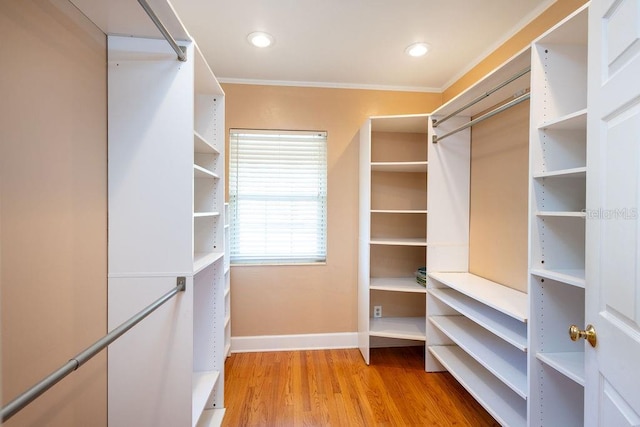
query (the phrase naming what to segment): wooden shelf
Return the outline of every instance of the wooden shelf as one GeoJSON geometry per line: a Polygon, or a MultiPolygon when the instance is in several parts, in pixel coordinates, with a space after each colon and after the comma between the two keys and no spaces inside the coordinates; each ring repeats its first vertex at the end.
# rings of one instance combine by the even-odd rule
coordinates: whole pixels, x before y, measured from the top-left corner
{"type": "Polygon", "coordinates": [[[415,277],[394,277],[382,278],[376,277],[370,279],[370,290],[376,290],[398,292],[426,293],[426,288],[418,284],[415,277]]]}
{"type": "Polygon", "coordinates": [[[432,316],[428,318],[433,324],[450,338],[461,348],[522,398],[527,399],[527,373],[526,354],[507,343],[464,316],[432,316]]]}
{"type": "Polygon", "coordinates": [[[523,427],[527,425],[527,408],[526,401],[512,391],[459,347],[455,346],[432,346],[428,349],[440,362],[491,415],[502,425],[514,427],[523,427]]]}
{"type": "Polygon", "coordinates": [[[381,172],[392,172],[415,173],[423,173],[427,172],[428,162],[426,161],[418,161],[414,162],[371,162],[371,170],[381,172]]]}
{"type": "Polygon", "coordinates": [[[571,269],[565,269],[561,270],[559,269],[552,270],[542,269],[531,269],[530,271],[533,275],[558,281],[567,284],[583,288],[585,288],[585,270],[571,269]]]}
{"type": "Polygon", "coordinates": [[[369,244],[376,245],[384,245],[407,246],[427,246],[426,238],[401,238],[397,239],[389,238],[378,238],[372,237],[369,244]]]}
{"type": "Polygon", "coordinates": [[[556,130],[586,130],[587,114],[586,108],[554,119],[543,123],[538,127],[539,129],[556,130]]]}
{"type": "Polygon", "coordinates": [[[429,273],[428,277],[462,293],[496,310],[522,322],[527,322],[528,316],[528,301],[527,294],[469,273],[429,273]]]}
{"type": "Polygon", "coordinates": [[[219,371],[208,371],[206,372],[195,372],[192,377],[192,425],[196,425],[204,410],[208,400],[210,399],[219,377],[219,371]]]}
{"type": "Polygon", "coordinates": [[[527,336],[527,328],[526,324],[493,309],[453,289],[430,289],[428,293],[476,323],[525,353],[528,345],[527,336]]]}
{"type": "Polygon", "coordinates": [[[204,138],[201,134],[194,130],[194,153],[216,154],[220,154],[220,151],[204,138]]]}
{"type": "Polygon", "coordinates": [[[194,275],[201,271],[208,266],[223,258],[224,254],[223,252],[211,252],[209,253],[194,253],[194,263],[193,267],[194,275]]]}
{"type": "Polygon", "coordinates": [[[537,353],[536,358],[582,386],[585,384],[585,377],[584,352],[564,352],[562,353],[537,353]]]}
{"type": "Polygon", "coordinates": [[[425,317],[383,317],[381,318],[371,318],[369,335],[372,336],[412,340],[425,341],[426,331],[425,317]]]}
{"type": "Polygon", "coordinates": [[[197,178],[217,179],[221,178],[217,174],[210,171],[198,165],[193,165],[194,171],[194,177],[197,178]]]}

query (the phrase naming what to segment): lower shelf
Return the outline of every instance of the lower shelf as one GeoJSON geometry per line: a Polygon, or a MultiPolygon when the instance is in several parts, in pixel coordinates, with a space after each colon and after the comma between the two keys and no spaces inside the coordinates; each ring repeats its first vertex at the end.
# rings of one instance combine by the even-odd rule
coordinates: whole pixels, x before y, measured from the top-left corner
{"type": "Polygon", "coordinates": [[[582,386],[584,386],[585,379],[584,352],[564,352],[562,353],[537,353],[536,358],[582,386]]]}
{"type": "Polygon", "coordinates": [[[221,425],[225,413],[225,409],[209,409],[204,411],[197,424],[197,427],[217,427],[221,425]]]}
{"type": "Polygon", "coordinates": [[[428,349],[442,364],[493,417],[502,425],[517,427],[516,426],[527,426],[527,406],[526,401],[515,393],[460,348],[456,346],[433,346],[428,349]]]}
{"type": "Polygon", "coordinates": [[[192,425],[201,425],[199,421],[202,416],[208,410],[205,410],[207,403],[211,397],[214,389],[219,378],[219,371],[207,371],[203,372],[194,372],[192,379],[192,425]]]}
{"type": "Polygon", "coordinates": [[[383,317],[381,318],[374,318],[370,319],[370,328],[369,335],[372,336],[412,340],[425,341],[426,337],[426,322],[424,317],[383,317]]]}

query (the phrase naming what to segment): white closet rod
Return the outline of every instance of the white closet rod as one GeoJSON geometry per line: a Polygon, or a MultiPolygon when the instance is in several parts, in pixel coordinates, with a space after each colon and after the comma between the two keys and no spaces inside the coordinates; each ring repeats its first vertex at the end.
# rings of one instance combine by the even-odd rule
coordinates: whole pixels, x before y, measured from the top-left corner
{"type": "Polygon", "coordinates": [[[163,36],[167,41],[176,53],[179,60],[183,62],[187,60],[185,48],[178,45],[158,16],[155,13],[146,0],[138,0],[138,2],[145,11],[150,18],[154,23],[163,36]]]}
{"type": "Polygon", "coordinates": [[[435,129],[438,125],[455,116],[461,112],[481,101],[505,86],[521,77],[526,74],[530,72],[531,67],[529,66],[514,75],[502,83],[483,94],[479,96],[450,114],[438,120],[433,120],[433,126],[435,129]]]}
{"type": "Polygon", "coordinates": [[[488,112],[475,119],[470,121],[459,127],[447,133],[440,136],[434,134],[431,142],[436,143],[458,132],[470,127],[483,121],[491,117],[516,105],[530,98],[530,92],[527,92],[519,97],[488,112]]]}

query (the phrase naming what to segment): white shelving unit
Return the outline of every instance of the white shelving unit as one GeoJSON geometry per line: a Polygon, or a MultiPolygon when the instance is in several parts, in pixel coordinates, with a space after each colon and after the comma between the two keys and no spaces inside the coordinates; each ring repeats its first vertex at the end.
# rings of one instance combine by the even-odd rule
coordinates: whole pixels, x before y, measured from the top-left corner
{"type": "Polygon", "coordinates": [[[366,363],[370,364],[370,350],[371,346],[396,345],[413,345],[425,342],[426,333],[425,302],[426,288],[416,282],[416,270],[426,265],[427,235],[427,133],[429,117],[424,115],[370,117],[361,129],[360,162],[360,224],[358,296],[358,320],[359,346],[366,363]],[[373,306],[382,306],[382,317],[374,319],[373,306]]]}
{"type": "MultiPolygon", "coordinates": [[[[480,365],[483,378],[491,377],[490,384],[501,383],[500,387],[490,387],[497,396],[485,398],[484,407],[497,419],[514,418],[513,412],[517,412],[516,420],[526,420],[526,401],[529,394],[527,376],[527,342],[528,299],[526,294],[469,273],[434,272],[429,274],[429,321],[435,328],[433,339],[439,338],[439,345],[429,345],[430,350],[443,365],[455,376],[468,377],[467,373],[452,372],[463,361],[473,360],[473,366],[480,365]],[[511,404],[508,410],[503,409],[505,400],[511,404]]],[[[462,383],[473,396],[487,394],[486,383],[480,386],[474,381],[466,380],[462,383]]],[[[517,421],[516,425],[526,425],[526,422],[517,421]]]]}
{"type": "Polygon", "coordinates": [[[167,0],[153,1],[154,11],[186,52],[187,61],[182,63],[137,2],[118,0],[99,4],[94,0],[73,0],[74,4],[108,36],[109,229],[108,328],[114,328],[175,286],[177,277],[185,277],[187,288],[110,346],[108,352],[108,425],[165,426],[220,425],[224,411],[225,251],[224,214],[224,93],[203,57],[167,0]]]}
{"type": "Polygon", "coordinates": [[[545,425],[582,426],[584,422],[584,344],[570,341],[567,331],[571,324],[584,325],[585,295],[585,226],[586,188],[587,66],[587,44],[588,10],[585,6],[534,41],[532,47],[532,71],[530,145],[530,273],[529,284],[531,321],[529,362],[531,395],[529,400],[530,410],[530,425],[545,425]]]}
{"type": "Polygon", "coordinates": [[[530,49],[525,49],[482,79],[472,87],[431,114],[435,122],[430,128],[430,141],[437,135],[437,142],[429,145],[430,171],[429,199],[428,280],[426,341],[429,351],[426,366],[428,371],[448,370],[500,424],[508,426],[527,426],[527,402],[529,397],[528,362],[529,341],[528,334],[529,305],[527,294],[473,274],[469,272],[470,129],[455,130],[489,110],[528,93],[530,86],[530,76],[526,71],[530,65],[530,49]]]}

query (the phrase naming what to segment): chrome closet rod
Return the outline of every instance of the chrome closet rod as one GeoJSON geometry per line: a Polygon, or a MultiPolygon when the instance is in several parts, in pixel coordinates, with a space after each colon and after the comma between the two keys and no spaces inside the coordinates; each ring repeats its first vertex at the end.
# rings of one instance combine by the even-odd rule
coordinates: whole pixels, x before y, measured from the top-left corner
{"type": "Polygon", "coordinates": [[[145,11],[150,18],[154,23],[163,36],[167,41],[176,53],[179,61],[186,62],[187,58],[186,53],[183,47],[179,46],[160,19],[155,13],[146,0],[138,0],[138,2],[145,11]]]}
{"type": "Polygon", "coordinates": [[[481,101],[505,86],[521,77],[531,71],[531,67],[529,66],[514,75],[502,83],[486,92],[448,115],[438,120],[434,120],[433,125],[434,128],[440,124],[470,107],[481,101]]]}
{"type": "Polygon", "coordinates": [[[186,287],[186,277],[177,277],[177,286],[122,324],[71,359],[65,364],[1,408],[1,423],[5,422],[53,386],[77,369],[142,320],[178,293],[184,291],[186,287]]]}
{"type": "Polygon", "coordinates": [[[530,98],[530,93],[528,92],[516,98],[511,101],[484,114],[447,133],[440,136],[434,135],[432,142],[436,143],[445,138],[481,122],[491,117],[516,105],[530,98]]]}

